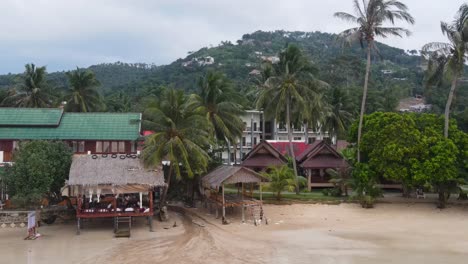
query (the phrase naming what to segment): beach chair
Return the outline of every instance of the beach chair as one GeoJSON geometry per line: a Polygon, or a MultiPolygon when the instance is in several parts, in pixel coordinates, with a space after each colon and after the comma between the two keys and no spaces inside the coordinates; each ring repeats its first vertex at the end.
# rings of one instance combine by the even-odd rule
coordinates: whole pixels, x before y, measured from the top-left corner
{"type": "Polygon", "coordinates": [[[424,199],[425,198],[425,194],[423,188],[417,188],[416,191],[416,197],[417,199],[422,198],[424,199]]]}

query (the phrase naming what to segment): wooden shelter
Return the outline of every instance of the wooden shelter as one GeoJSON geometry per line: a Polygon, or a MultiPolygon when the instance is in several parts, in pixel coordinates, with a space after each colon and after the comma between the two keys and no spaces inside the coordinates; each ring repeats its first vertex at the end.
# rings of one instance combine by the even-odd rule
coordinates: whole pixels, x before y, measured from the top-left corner
{"type": "Polygon", "coordinates": [[[78,235],[80,231],[81,219],[92,218],[114,218],[115,224],[119,224],[119,218],[125,218],[131,222],[131,217],[148,217],[149,220],[153,215],[153,191],[155,187],[165,186],[163,172],[161,168],[155,169],[145,169],[138,157],[133,156],[121,155],[114,157],[108,156],[106,157],[95,155],[74,156],[70,171],[68,183],[72,194],[77,196],[77,206],[76,211],[78,235]],[[132,195],[135,199],[131,200],[132,195]],[[143,195],[146,196],[144,201],[143,195]]]}
{"type": "Polygon", "coordinates": [[[256,171],[261,171],[265,169],[270,166],[281,166],[287,164],[287,160],[285,156],[279,151],[269,143],[266,141],[262,141],[254,147],[243,159],[242,164],[243,167],[246,167],[256,171]]]}
{"type": "MultiPolygon", "coordinates": [[[[206,175],[201,180],[201,185],[203,188],[203,192],[208,200],[216,204],[216,213],[218,213],[218,206],[222,206],[222,211],[223,223],[225,220],[226,207],[242,207],[242,221],[245,221],[244,210],[247,207],[256,208],[260,207],[261,210],[262,201],[261,184],[263,182],[268,182],[269,180],[258,173],[248,168],[239,166],[231,166],[221,165],[206,175]],[[253,192],[253,184],[260,184],[260,200],[253,199],[252,195],[250,196],[245,195],[244,190],[244,184],[250,184],[251,188],[251,195],[253,192]],[[225,194],[225,185],[229,184],[240,184],[243,191],[237,194],[225,194]],[[221,195],[219,195],[220,190],[221,188],[221,195]]],[[[261,212],[259,219],[261,219],[263,212],[261,212]]]]}
{"type": "Polygon", "coordinates": [[[334,185],[329,182],[330,176],[326,173],[326,169],[343,169],[348,167],[349,165],[343,157],[330,145],[321,140],[320,141],[316,141],[312,144],[300,155],[296,157],[297,163],[307,177],[308,187],[309,191],[313,187],[330,187],[334,185]]]}

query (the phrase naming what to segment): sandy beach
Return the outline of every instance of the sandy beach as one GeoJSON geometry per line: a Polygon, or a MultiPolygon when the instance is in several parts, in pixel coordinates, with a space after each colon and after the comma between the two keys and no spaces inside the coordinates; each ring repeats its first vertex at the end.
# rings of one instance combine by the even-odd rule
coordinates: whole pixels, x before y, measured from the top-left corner
{"type": "Polygon", "coordinates": [[[185,217],[178,213],[172,212],[170,221],[165,223],[155,222],[155,232],[149,232],[145,221],[136,221],[131,238],[113,238],[111,222],[98,220],[86,224],[81,236],[76,236],[74,223],[57,224],[42,227],[39,232],[44,236],[34,241],[23,241],[25,229],[0,229],[0,263],[26,263],[30,264],[55,263],[189,263],[389,263],[465,263],[468,258],[468,208],[459,206],[440,211],[431,204],[378,204],[375,209],[365,210],[354,204],[329,205],[297,204],[295,205],[265,205],[265,214],[269,221],[269,225],[254,226],[250,220],[242,225],[239,212],[229,212],[231,225],[224,225],[204,208],[189,209],[189,212],[199,216],[185,217]],[[177,226],[173,227],[175,221],[177,226]]]}

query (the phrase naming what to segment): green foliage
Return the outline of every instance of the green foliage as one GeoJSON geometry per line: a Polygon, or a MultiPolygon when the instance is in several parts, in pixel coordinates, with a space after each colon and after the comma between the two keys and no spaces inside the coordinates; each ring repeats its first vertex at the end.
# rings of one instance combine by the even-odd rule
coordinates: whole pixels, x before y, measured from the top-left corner
{"type": "Polygon", "coordinates": [[[351,185],[356,193],[362,207],[365,208],[372,208],[376,198],[382,195],[381,190],[377,186],[376,174],[370,168],[367,164],[363,163],[357,163],[354,168],[352,174],[352,178],[351,185]]]}
{"type": "Polygon", "coordinates": [[[76,112],[94,112],[99,111],[102,107],[102,102],[101,97],[97,89],[100,84],[95,75],[92,71],[88,70],[83,70],[78,68],[74,71],[66,73],[70,84],[70,86],[66,91],[65,99],[67,103],[66,107],[67,111],[76,112]]]}
{"type": "Polygon", "coordinates": [[[61,142],[39,141],[32,141],[28,142],[21,142],[20,146],[14,157],[14,165],[7,170],[6,181],[9,188],[14,197],[26,203],[34,204],[40,201],[40,198],[51,193],[60,194],[60,188],[64,186],[65,180],[68,176],[72,158],[72,153],[68,146],[61,142]]]}
{"type": "Polygon", "coordinates": [[[299,182],[299,184],[306,184],[306,178],[299,176],[295,177],[294,170],[286,165],[279,167],[272,167],[268,168],[268,172],[263,172],[262,175],[270,179],[268,186],[267,184],[267,189],[275,193],[277,200],[281,200],[281,192],[286,191],[294,191],[296,188],[296,182],[299,182]]]}

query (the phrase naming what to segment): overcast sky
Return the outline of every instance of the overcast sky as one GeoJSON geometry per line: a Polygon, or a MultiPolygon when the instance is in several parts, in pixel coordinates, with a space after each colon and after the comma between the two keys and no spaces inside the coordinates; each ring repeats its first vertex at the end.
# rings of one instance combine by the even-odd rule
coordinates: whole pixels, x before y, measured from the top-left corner
{"type": "MultiPolygon", "coordinates": [[[[243,34],[261,30],[270,31],[280,29],[291,31],[322,31],[336,33],[350,26],[332,17],[333,13],[337,11],[353,12],[351,0],[216,0],[77,0],[73,1],[61,0],[0,0],[0,26],[0,73],[22,72],[25,63],[33,62],[39,65],[47,65],[48,71],[67,70],[99,63],[120,61],[165,64],[186,56],[188,51],[192,51],[211,44],[216,45],[223,40],[237,41],[243,34]]],[[[382,41],[388,44],[405,49],[419,49],[427,42],[444,40],[440,32],[440,20],[451,21],[459,6],[467,0],[400,0],[407,4],[416,20],[416,25],[407,27],[414,33],[411,37],[403,39],[393,38],[382,41]]]]}

